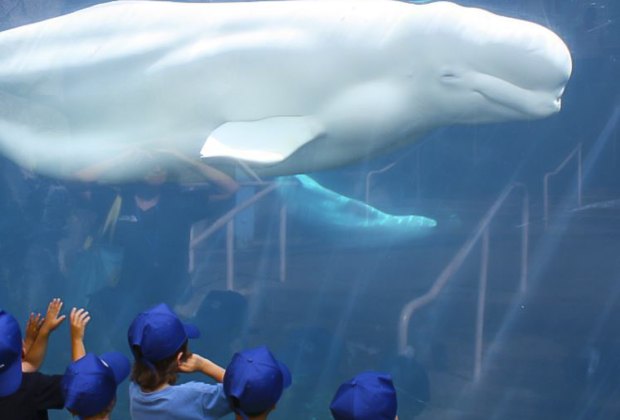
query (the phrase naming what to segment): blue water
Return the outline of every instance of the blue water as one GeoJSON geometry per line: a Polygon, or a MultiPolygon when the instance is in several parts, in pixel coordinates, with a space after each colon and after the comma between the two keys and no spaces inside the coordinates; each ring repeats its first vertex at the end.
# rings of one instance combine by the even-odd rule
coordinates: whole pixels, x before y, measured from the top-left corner
{"type": "MultiPolygon", "coordinates": [[[[43,312],[47,301],[56,295],[65,299],[65,308],[86,305],[94,318],[86,333],[86,349],[96,352],[119,350],[129,354],[125,336],[129,320],[154,299],[184,308],[186,319],[201,327],[202,337],[191,344],[192,350],[225,366],[236,350],[265,344],[290,367],[294,379],[270,419],[330,419],[328,405],[339,384],[362,370],[382,370],[393,374],[398,394],[400,419],[614,419],[620,417],[620,212],[616,200],[620,199],[620,5],[617,1],[533,0],[529,2],[466,0],[457,2],[540,23],[560,34],[572,52],[573,70],[560,113],[544,120],[437,129],[410,147],[339,169],[310,174],[305,186],[325,188],[320,194],[269,194],[234,218],[232,254],[227,253],[227,224],[194,247],[191,275],[184,277],[187,242],[171,243],[172,233],[143,232],[137,242],[161,251],[161,265],[128,267],[124,275],[142,279],[102,291],[100,283],[77,280],[71,271],[87,236],[99,230],[116,190],[51,179],[24,170],[7,159],[0,159],[0,306],[11,311],[23,326],[30,311],[43,312]],[[486,297],[481,365],[475,365],[476,323],[483,241],[476,230],[497,198],[513,183],[519,184],[490,223],[486,297]],[[437,278],[449,280],[440,292],[410,318],[406,346],[399,348],[399,324],[406,304],[430,291],[437,278]],[[544,218],[543,179],[581,145],[582,195],[578,191],[576,157],[549,181],[548,222],[544,218]],[[418,235],[390,234],[391,222],[417,222],[416,215],[437,223],[418,235]],[[163,279],[167,264],[181,266],[178,285],[163,279]],[[528,256],[524,278],[522,272],[522,232],[528,228],[528,256]],[[521,221],[523,190],[528,194],[529,223],[521,221]],[[444,277],[446,268],[454,261],[463,262],[453,275],[444,277]],[[457,259],[469,240],[477,239],[462,260],[457,259]],[[367,187],[368,173],[391,167],[373,176],[367,187]],[[338,195],[329,208],[330,193],[338,195]]],[[[2,3],[0,29],[7,29],[77,10],[98,1],[18,0],[2,3]]],[[[261,189],[239,169],[223,166],[242,186],[235,197],[196,216],[204,220],[194,226],[195,236],[261,189]]],[[[68,325],[63,325],[52,335],[43,373],[62,373],[70,358],[68,325]]],[[[113,418],[128,418],[127,383],[121,387],[113,418]]],[[[174,229],[189,229],[187,213],[169,213],[174,229]]],[[[51,419],[70,418],[68,412],[50,411],[51,419]]],[[[131,197],[133,185],[121,187],[131,197]]],[[[182,187],[182,193],[205,187],[182,187]]]]}

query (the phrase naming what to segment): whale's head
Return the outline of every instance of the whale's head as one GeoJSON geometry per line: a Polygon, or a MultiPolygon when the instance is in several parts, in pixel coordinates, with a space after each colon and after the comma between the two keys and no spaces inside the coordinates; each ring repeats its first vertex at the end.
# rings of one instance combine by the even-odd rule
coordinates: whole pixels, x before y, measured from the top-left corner
{"type": "Polygon", "coordinates": [[[415,7],[424,13],[415,13],[416,19],[423,19],[424,23],[417,22],[416,36],[431,41],[429,45],[414,46],[415,51],[411,68],[415,69],[409,76],[415,79],[414,85],[416,89],[424,89],[426,103],[414,103],[415,110],[429,117],[436,116],[436,122],[478,123],[541,118],[557,113],[561,107],[561,98],[572,70],[571,56],[565,43],[552,31],[534,23],[496,15],[480,9],[468,8],[445,2],[439,2],[415,7]],[[427,60],[420,66],[416,60],[427,60]]]}

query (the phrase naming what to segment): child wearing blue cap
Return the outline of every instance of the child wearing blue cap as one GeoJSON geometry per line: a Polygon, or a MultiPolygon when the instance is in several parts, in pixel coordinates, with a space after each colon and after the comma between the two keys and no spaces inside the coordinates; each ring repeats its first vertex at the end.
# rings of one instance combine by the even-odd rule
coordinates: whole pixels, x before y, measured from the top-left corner
{"type": "Polygon", "coordinates": [[[136,316],[129,328],[128,335],[129,344],[135,359],[131,373],[130,396],[130,409],[132,420],[166,420],[175,418],[190,419],[216,419],[229,414],[231,410],[226,399],[221,382],[224,377],[224,369],[207,359],[188,351],[188,339],[199,337],[199,330],[194,326],[182,323],[174,312],[166,304],[160,304],[136,316]],[[176,385],[178,372],[200,372],[220,383],[213,385],[194,381],[176,385]]]}
{"type": "Polygon", "coordinates": [[[335,420],[398,420],[397,413],[397,403],[396,392],[390,375],[377,372],[364,372],[356,376],[350,380],[342,384],[337,391],[331,403],[330,408],[332,415],[335,420]]]}
{"type": "Polygon", "coordinates": [[[61,389],[61,383],[62,375],[47,375],[39,373],[38,370],[44,359],[50,334],[64,321],[65,316],[60,314],[62,307],[62,301],[56,297],[50,303],[45,317],[42,321],[40,315],[31,315],[26,328],[26,336],[23,342],[20,328],[15,318],[7,312],[0,309],[0,419],[48,419],[47,409],[63,409],[64,401],[61,389]]]}
{"type": "Polygon", "coordinates": [[[276,359],[268,349],[264,346],[236,353],[226,370],[224,378],[224,391],[231,406],[236,415],[236,420],[264,420],[275,407],[282,394],[284,389],[291,385],[291,374],[287,367],[276,359]]]}
{"type": "Polygon", "coordinates": [[[116,390],[118,385],[128,377],[130,369],[130,362],[123,354],[116,352],[105,353],[99,356],[86,352],[83,341],[86,326],[90,320],[89,313],[83,309],[73,308],[70,315],[71,336],[72,344],[72,362],[67,369],[62,380],[62,386],[65,399],[65,406],[72,414],[77,415],[84,420],[108,420],[116,400],[116,390]]]}

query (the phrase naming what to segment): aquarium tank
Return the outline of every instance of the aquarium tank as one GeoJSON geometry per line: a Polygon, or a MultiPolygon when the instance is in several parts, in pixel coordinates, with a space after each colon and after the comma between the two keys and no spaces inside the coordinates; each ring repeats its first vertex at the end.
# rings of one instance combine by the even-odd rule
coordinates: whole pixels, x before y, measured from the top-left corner
{"type": "MultiPolygon", "coordinates": [[[[18,418],[1,369],[24,362],[20,388],[36,369],[44,375],[63,375],[74,358],[81,332],[86,353],[121,352],[137,368],[104,403],[113,419],[176,418],[174,409],[162,417],[149,417],[137,401],[195,381],[211,384],[185,404],[171,395],[169,405],[183,411],[210,399],[224,407],[203,418],[244,418],[243,398],[217,381],[236,381],[240,373],[251,375],[252,360],[221,375],[236,354],[265,346],[291,374],[290,386],[278,379],[262,397],[269,419],[319,420],[337,418],[339,408],[362,410],[350,418],[380,418],[372,411],[394,406],[399,419],[600,419],[620,419],[620,3],[616,0],[457,0],[453,2],[377,0],[187,1],[5,0],[0,5],[0,309],[16,317],[25,343],[13,359],[0,359],[0,418],[18,418]],[[159,304],[201,332],[187,343],[194,362],[199,355],[215,365],[177,363],[178,345],[168,336],[160,337],[150,357],[144,341],[168,327],[130,326],[137,316],[159,304]],[[387,393],[368,391],[359,376],[348,388],[359,393],[343,399],[339,387],[363,372],[378,372],[387,393]],[[144,387],[141,375],[155,375],[163,357],[173,357],[168,379],[144,387]]],[[[51,419],[74,418],[65,405],[66,379],[48,378],[54,398],[42,403],[26,391],[22,405],[42,404],[51,419]]],[[[3,323],[1,346],[7,346],[9,330],[3,323]]]]}

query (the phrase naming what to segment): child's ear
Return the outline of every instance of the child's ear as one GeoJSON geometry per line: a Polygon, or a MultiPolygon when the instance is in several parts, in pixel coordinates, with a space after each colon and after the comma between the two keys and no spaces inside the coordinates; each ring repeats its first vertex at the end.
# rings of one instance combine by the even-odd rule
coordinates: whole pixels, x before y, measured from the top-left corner
{"type": "Polygon", "coordinates": [[[183,352],[179,352],[177,355],[176,360],[177,358],[177,366],[181,366],[183,357],[183,352]]]}

